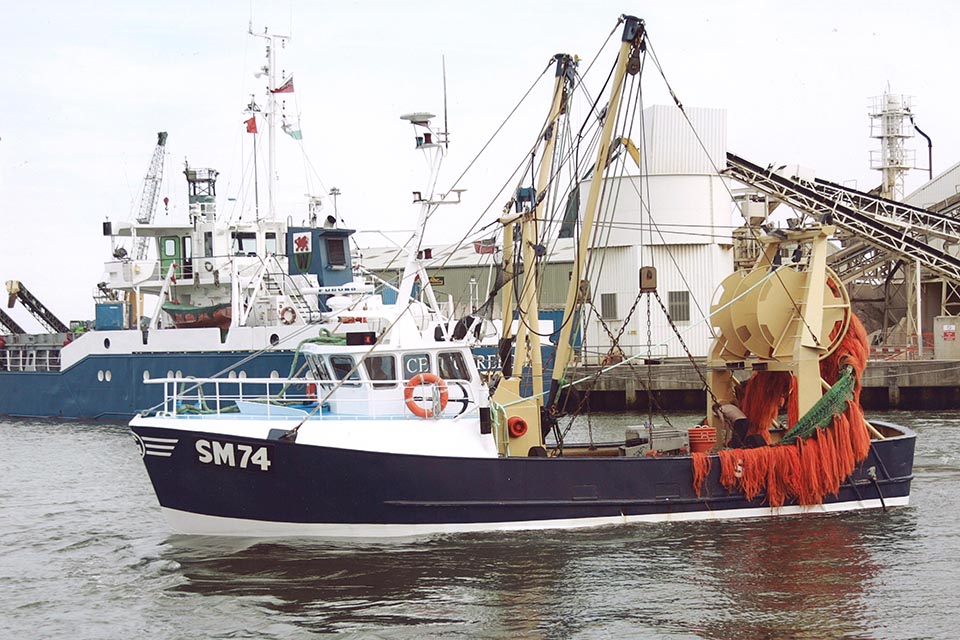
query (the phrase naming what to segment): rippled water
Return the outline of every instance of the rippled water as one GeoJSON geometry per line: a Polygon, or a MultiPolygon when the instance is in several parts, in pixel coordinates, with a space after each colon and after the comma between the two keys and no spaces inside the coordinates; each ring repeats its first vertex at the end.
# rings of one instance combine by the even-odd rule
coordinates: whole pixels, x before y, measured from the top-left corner
{"type": "MultiPolygon", "coordinates": [[[[0,638],[310,638],[336,633],[359,638],[621,638],[625,637],[730,638],[956,638],[960,632],[956,587],[960,582],[960,412],[892,414],[883,417],[911,425],[919,432],[912,507],[892,511],[750,521],[619,526],[570,532],[465,535],[389,543],[258,542],[169,536],[133,441],[123,426],[27,421],[0,421],[0,638]]],[[[621,433],[623,419],[598,421],[621,433]]]]}

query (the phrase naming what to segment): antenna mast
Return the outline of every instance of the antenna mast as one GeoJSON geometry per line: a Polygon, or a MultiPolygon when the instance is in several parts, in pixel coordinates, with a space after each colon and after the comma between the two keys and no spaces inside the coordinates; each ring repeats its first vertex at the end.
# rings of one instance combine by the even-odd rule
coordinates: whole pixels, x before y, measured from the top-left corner
{"type": "Polygon", "coordinates": [[[276,51],[277,45],[284,48],[290,36],[274,34],[269,34],[266,27],[263,34],[253,33],[252,24],[248,28],[248,34],[266,40],[266,62],[255,75],[256,77],[267,76],[268,80],[266,109],[263,114],[267,124],[268,150],[268,202],[266,219],[275,220],[275,206],[274,187],[276,168],[275,146],[276,140],[275,134],[277,109],[276,104],[275,89],[277,89],[276,76],[276,51]]]}
{"type": "Polygon", "coordinates": [[[444,137],[445,149],[449,148],[448,110],[447,89],[445,63],[445,56],[442,56],[443,95],[444,115],[444,131],[443,133],[444,137]]]}

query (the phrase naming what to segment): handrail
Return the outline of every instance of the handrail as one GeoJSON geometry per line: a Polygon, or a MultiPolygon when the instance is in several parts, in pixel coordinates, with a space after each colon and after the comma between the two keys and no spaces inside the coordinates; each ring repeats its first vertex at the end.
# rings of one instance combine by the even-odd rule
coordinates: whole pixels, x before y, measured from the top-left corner
{"type": "MultiPolygon", "coordinates": [[[[167,415],[182,415],[239,413],[237,402],[261,404],[265,406],[264,416],[269,417],[292,407],[320,417],[322,412],[316,411],[318,398],[325,398],[323,390],[311,393],[309,385],[329,388],[341,383],[340,388],[324,402],[324,408],[330,408],[334,417],[364,417],[375,418],[408,416],[404,395],[405,381],[397,379],[389,380],[374,380],[360,379],[352,380],[301,378],[226,378],[163,377],[146,380],[145,384],[164,384],[163,412],[167,415]],[[290,392],[290,387],[305,386],[305,391],[290,392]],[[361,409],[354,413],[348,409],[355,406],[361,409]],[[355,398],[351,392],[360,392],[355,398]]],[[[462,397],[449,399],[451,403],[463,403],[464,409],[458,414],[448,411],[448,417],[476,411],[479,402],[469,381],[451,380],[446,384],[458,386],[463,392],[462,397]]]]}
{"type": "Polygon", "coordinates": [[[261,289],[264,278],[267,271],[267,266],[265,262],[261,261],[261,265],[250,284],[252,291],[250,295],[245,298],[244,303],[241,307],[240,312],[240,316],[237,321],[237,326],[242,326],[246,324],[248,317],[254,306],[254,302],[258,294],[261,289]]]}
{"type": "Polygon", "coordinates": [[[172,262],[169,267],[167,274],[164,278],[163,284],[158,295],[158,299],[151,324],[153,324],[154,328],[160,329],[162,320],[162,307],[169,293],[170,287],[173,280],[177,264],[176,262],[172,262]]]}

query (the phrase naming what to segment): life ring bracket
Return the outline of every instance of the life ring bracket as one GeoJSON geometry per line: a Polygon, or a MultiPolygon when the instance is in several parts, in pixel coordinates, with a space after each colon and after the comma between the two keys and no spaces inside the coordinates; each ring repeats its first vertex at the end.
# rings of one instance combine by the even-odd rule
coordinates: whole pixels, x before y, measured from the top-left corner
{"type": "Polygon", "coordinates": [[[404,398],[406,406],[413,414],[421,418],[430,418],[441,415],[447,405],[449,398],[449,394],[446,382],[438,376],[429,372],[423,372],[413,376],[404,384],[404,398]],[[423,385],[432,385],[439,390],[439,402],[430,408],[422,407],[414,396],[415,388],[423,385]]]}

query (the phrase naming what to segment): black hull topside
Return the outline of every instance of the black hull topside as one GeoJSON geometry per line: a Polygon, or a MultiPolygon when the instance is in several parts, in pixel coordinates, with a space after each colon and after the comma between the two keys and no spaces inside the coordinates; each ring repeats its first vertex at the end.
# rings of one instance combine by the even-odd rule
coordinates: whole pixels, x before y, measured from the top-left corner
{"type": "Polygon", "coordinates": [[[451,458],[349,450],[196,432],[133,426],[139,443],[164,441],[173,447],[169,454],[145,456],[146,467],[169,524],[182,533],[237,535],[411,535],[436,532],[585,526],[622,522],[730,518],[906,505],[908,501],[912,476],[915,433],[903,427],[892,427],[903,435],[873,442],[870,453],[842,485],[839,494],[825,497],[823,505],[802,508],[794,502],[771,510],[763,493],[748,501],[741,493],[727,491],[720,483],[720,462],[715,454],[699,497],[694,490],[691,457],[659,457],[451,458]],[[265,447],[270,468],[202,462],[197,440],[245,445],[254,451],[265,447]]]}

